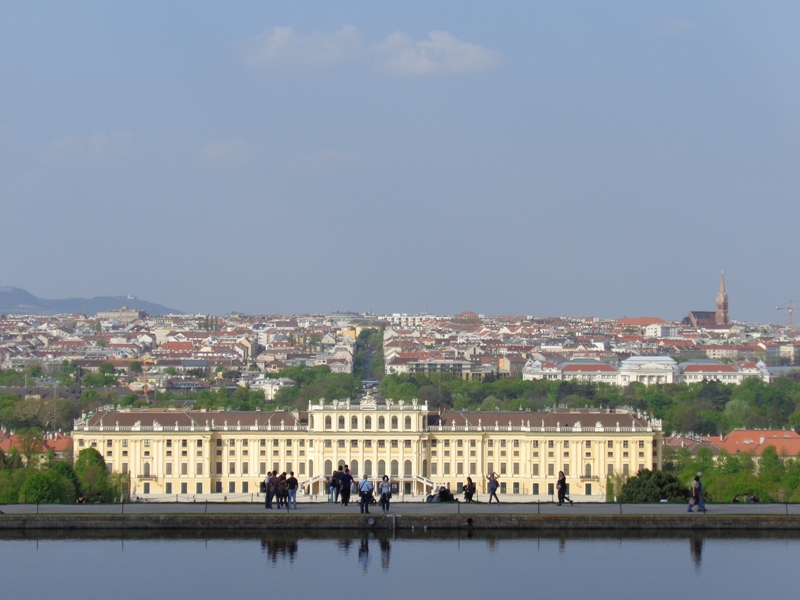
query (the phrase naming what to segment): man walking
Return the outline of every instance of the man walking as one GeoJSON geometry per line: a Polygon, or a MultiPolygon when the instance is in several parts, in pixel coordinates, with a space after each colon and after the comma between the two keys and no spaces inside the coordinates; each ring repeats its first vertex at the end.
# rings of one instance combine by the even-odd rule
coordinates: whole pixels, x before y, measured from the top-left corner
{"type": "Polygon", "coordinates": [[[287,504],[287,508],[292,508],[297,509],[297,503],[296,498],[298,486],[298,481],[295,477],[293,471],[290,471],[290,475],[286,481],[286,485],[288,497],[287,504]]]}
{"type": "Polygon", "coordinates": [[[368,479],[367,474],[364,474],[362,479],[358,486],[358,489],[360,497],[360,512],[368,514],[369,512],[369,505],[373,496],[373,484],[368,479]]]}
{"type": "Polygon", "coordinates": [[[496,493],[499,487],[499,483],[497,479],[497,475],[494,471],[487,476],[488,480],[488,487],[489,497],[488,504],[492,504],[492,499],[493,497],[498,505],[499,503],[499,499],[496,493]]]}

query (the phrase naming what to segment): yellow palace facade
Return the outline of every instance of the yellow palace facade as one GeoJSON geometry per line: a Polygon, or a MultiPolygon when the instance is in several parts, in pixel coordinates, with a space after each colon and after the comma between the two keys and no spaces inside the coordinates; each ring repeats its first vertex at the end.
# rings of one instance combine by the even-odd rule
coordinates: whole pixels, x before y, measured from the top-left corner
{"type": "Polygon", "coordinates": [[[308,411],[242,412],[169,409],[105,409],[76,420],[73,433],[75,453],[90,446],[99,450],[111,472],[129,473],[138,497],[161,495],[255,495],[267,471],[294,471],[301,483],[302,493],[315,497],[325,496],[325,477],[345,463],[358,478],[365,474],[376,479],[388,474],[405,499],[424,496],[443,485],[458,493],[469,475],[477,483],[479,494],[486,491],[486,474],[496,472],[499,476],[501,494],[551,499],[559,471],[564,471],[574,499],[603,501],[608,477],[615,474],[632,475],[643,469],[661,469],[661,422],[635,412],[594,409],[557,409],[541,412],[430,412],[426,404],[389,400],[378,402],[369,397],[362,399],[310,403],[308,411]]]}

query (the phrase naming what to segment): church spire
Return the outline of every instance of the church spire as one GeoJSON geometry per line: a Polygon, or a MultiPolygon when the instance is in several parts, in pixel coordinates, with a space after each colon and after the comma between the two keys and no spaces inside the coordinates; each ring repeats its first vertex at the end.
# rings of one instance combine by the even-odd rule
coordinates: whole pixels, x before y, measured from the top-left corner
{"type": "Polygon", "coordinates": [[[716,304],[715,323],[718,325],[729,325],[728,308],[728,296],[725,284],[724,271],[722,271],[721,276],[719,290],[716,299],[716,304]]]}

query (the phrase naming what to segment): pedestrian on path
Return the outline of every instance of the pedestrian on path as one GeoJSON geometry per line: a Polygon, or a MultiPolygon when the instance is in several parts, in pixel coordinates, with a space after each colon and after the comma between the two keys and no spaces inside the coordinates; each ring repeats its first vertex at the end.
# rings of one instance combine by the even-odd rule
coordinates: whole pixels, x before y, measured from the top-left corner
{"type": "Polygon", "coordinates": [[[292,508],[297,509],[297,490],[299,485],[298,481],[295,477],[293,471],[290,471],[290,476],[286,481],[287,493],[288,497],[287,504],[287,508],[292,508]]]}
{"type": "Polygon", "coordinates": [[[561,506],[563,502],[568,501],[572,506],[573,502],[567,495],[567,488],[566,477],[563,471],[559,471],[559,474],[556,486],[558,495],[558,506],[561,506]]]}
{"type": "Polygon", "coordinates": [[[331,476],[329,482],[330,502],[334,503],[338,503],[339,493],[339,479],[340,471],[335,470],[331,476]]]}
{"type": "Polygon", "coordinates": [[[390,505],[391,493],[391,484],[388,476],[384,475],[381,482],[379,486],[380,498],[380,503],[382,510],[384,514],[388,514],[390,505]]]}
{"type": "Polygon", "coordinates": [[[699,512],[706,512],[706,510],[703,497],[704,493],[701,477],[702,477],[702,472],[698,472],[691,483],[690,494],[690,498],[687,512],[693,512],[693,507],[697,504],[699,512]]]}
{"type": "Polygon", "coordinates": [[[341,502],[342,506],[348,506],[351,493],[351,487],[353,480],[353,478],[347,466],[341,467],[338,480],[340,487],[341,502]]]}
{"type": "Polygon", "coordinates": [[[369,505],[372,500],[374,486],[368,479],[367,474],[364,474],[362,479],[358,485],[358,489],[360,497],[360,512],[363,514],[369,514],[369,505]]]}
{"type": "Polygon", "coordinates": [[[496,493],[499,487],[499,483],[497,479],[498,475],[494,472],[492,472],[487,476],[488,480],[488,487],[489,497],[488,504],[492,503],[493,496],[497,504],[499,504],[499,499],[496,493]]]}

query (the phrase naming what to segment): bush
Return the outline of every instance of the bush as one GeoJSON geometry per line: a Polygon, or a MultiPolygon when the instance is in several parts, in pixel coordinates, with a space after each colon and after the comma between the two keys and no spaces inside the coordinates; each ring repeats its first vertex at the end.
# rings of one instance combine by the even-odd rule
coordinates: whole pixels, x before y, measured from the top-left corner
{"type": "Polygon", "coordinates": [[[65,484],[65,478],[62,478],[56,471],[44,471],[34,473],[28,477],[21,489],[19,496],[19,503],[66,503],[75,499],[69,497],[67,486],[65,484]]]}
{"type": "Polygon", "coordinates": [[[655,503],[665,499],[669,502],[680,503],[688,501],[689,495],[689,489],[678,480],[674,475],[661,471],[643,470],[626,482],[623,486],[618,501],[625,503],[655,503]]]}

